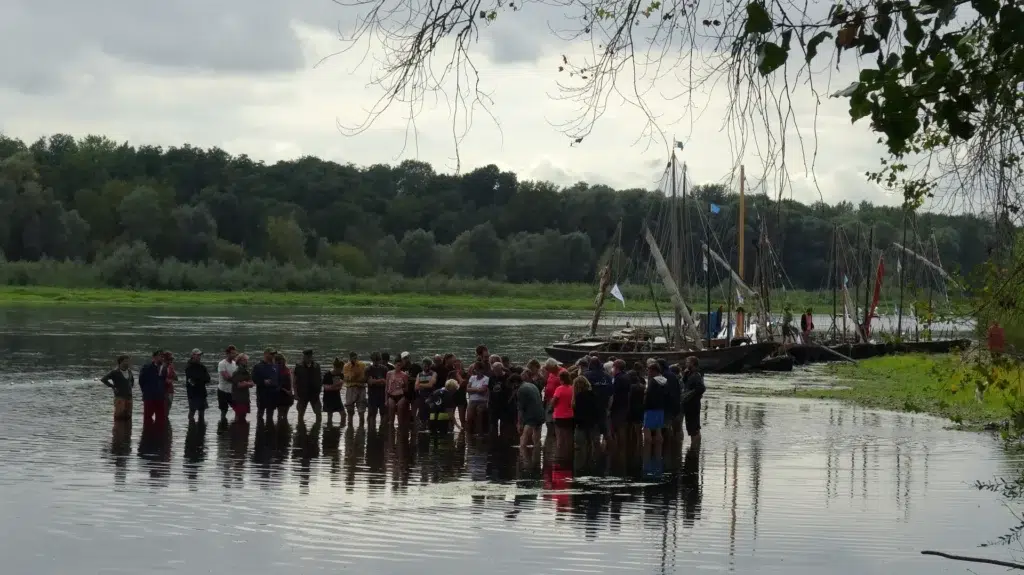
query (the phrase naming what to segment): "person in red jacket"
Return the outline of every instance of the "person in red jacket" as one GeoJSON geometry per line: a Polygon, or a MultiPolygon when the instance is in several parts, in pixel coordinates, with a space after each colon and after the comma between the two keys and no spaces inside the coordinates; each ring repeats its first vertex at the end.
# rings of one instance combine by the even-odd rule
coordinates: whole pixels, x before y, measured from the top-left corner
{"type": "Polygon", "coordinates": [[[988,348],[993,359],[999,359],[1005,350],[1005,333],[1004,329],[997,320],[993,320],[988,329],[987,338],[988,348]]]}

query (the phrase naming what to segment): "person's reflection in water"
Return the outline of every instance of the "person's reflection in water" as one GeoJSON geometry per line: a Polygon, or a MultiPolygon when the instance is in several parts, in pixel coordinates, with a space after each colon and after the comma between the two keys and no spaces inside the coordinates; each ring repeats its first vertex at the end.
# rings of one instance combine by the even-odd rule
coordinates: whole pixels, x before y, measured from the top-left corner
{"type": "Polygon", "coordinates": [[[386,446],[385,442],[386,432],[378,425],[367,429],[366,450],[366,465],[368,469],[366,476],[367,486],[370,493],[383,493],[386,483],[386,446]]]}
{"type": "Polygon", "coordinates": [[[568,492],[571,486],[573,476],[573,472],[571,466],[564,465],[555,460],[546,468],[544,476],[544,488],[552,493],[545,494],[545,499],[552,500],[555,504],[556,512],[566,512],[571,511],[572,496],[568,492]]]}
{"type": "Polygon", "coordinates": [[[190,421],[187,429],[184,447],[183,469],[190,491],[197,491],[199,471],[206,456],[206,448],[205,444],[206,434],[206,424],[204,420],[197,421],[190,421]]]}
{"type": "Polygon", "coordinates": [[[298,471],[300,494],[308,496],[311,477],[311,462],[320,456],[320,438],[321,426],[318,422],[308,429],[303,423],[297,426],[293,448],[293,460],[298,459],[300,463],[298,471]]]}
{"type": "Polygon", "coordinates": [[[274,452],[273,457],[274,476],[279,474],[288,458],[291,446],[292,430],[291,424],[287,421],[281,421],[279,420],[276,425],[276,435],[274,452]]]}
{"type": "MultiPolygon", "coordinates": [[[[343,428],[335,425],[329,425],[323,429],[322,442],[322,454],[330,463],[330,480],[332,485],[336,484],[340,479],[341,465],[341,452],[340,447],[343,428]]],[[[353,426],[349,426],[345,429],[351,430],[353,426]]]]}
{"type": "Polygon", "coordinates": [[[691,441],[685,455],[680,476],[680,486],[684,512],[683,523],[684,527],[693,527],[696,521],[700,520],[702,501],[702,487],[700,483],[699,460],[701,441],[699,435],[691,441]]]}
{"type": "Polygon", "coordinates": [[[255,423],[256,427],[254,445],[252,456],[252,462],[258,471],[259,477],[263,480],[261,484],[265,489],[268,485],[271,474],[271,462],[274,451],[274,440],[276,436],[276,431],[274,427],[272,415],[265,418],[257,418],[255,423]]]}
{"type": "Polygon", "coordinates": [[[237,419],[229,425],[231,470],[232,485],[241,488],[244,483],[244,477],[246,460],[249,444],[249,439],[250,423],[244,419],[237,419]]]}
{"type": "Polygon", "coordinates": [[[345,477],[346,487],[346,491],[350,493],[354,492],[354,488],[357,475],[357,470],[363,459],[363,449],[365,444],[366,430],[365,425],[354,429],[351,425],[346,429],[345,436],[345,467],[346,473],[345,477]]]}
{"type": "Polygon", "coordinates": [[[171,426],[165,422],[157,421],[144,422],[138,448],[138,456],[146,462],[150,477],[154,486],[167,487],[170,469],[169,464],[171,457],[171,426]]]}
{"type": "Polygon", "coordinates": [[[127,463],[132,450],[131,441],[131,434],[132,426],[130,420],[115,420],[113,427],[109,451],[111,461],[114,466],[114,475],[115,485],[120,486],[124,486],[127,476],[127,463]]]}

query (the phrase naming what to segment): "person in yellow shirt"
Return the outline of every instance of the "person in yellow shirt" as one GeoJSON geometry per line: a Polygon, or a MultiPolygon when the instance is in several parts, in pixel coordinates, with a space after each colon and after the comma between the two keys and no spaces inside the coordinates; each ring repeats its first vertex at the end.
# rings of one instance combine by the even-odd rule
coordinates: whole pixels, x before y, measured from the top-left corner
{"type": "Polygon", "coordinates": [[[359,426],[363,427],[367,405],[366,386],[367,382],[366,365],[360,361],[356,352],[350,352],[349,361],[344,364],[343,371],[345,390],[345,405],[350,425],[352,421],[357,407],[359,416],[359,426]]]}

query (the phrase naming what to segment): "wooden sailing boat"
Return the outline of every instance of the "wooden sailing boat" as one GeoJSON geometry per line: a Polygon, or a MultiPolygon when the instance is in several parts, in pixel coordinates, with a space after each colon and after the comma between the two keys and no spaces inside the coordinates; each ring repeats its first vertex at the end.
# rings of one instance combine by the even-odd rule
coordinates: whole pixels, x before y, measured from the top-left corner
{"type": "MultiPolygon", "coordinates": [[[[653,334],[642,328],[628,328],[606,336],[597,336],[597,329],[602,307],[612,283],[610,270],[602,270],[597,299],[589,336],[572,341],[556,342],[545,348],[549,356],[562,363],[571,363],[587,356],[595,356],[605,361],[613,357],[624,360],[629,365],[638,362],[643,363],[650,359],[664,359],[670,363],[680,362],[689,357],[697,357],[703,372],[734,372],[743,371],[756,365],[778,347],[774,342],[747,343],[742,345],[706,345],[681,292],[683,262],[680,237],[680,212],[677,208],[679,199],[676,183],[677,161],[673,151],[670,162],[671,176],[670,217],[670,262],[666,261],[651,230],[645,226],[643,237],[654,263],[654,268],[671,298],[674,310],[674,325],[667,337],[653,334]]],[[[685,167],[683,168],[683,202],[685,207],[685,167]]],[[[741,208],[740,240],[742,245],[742,214],[741,208]]]]}

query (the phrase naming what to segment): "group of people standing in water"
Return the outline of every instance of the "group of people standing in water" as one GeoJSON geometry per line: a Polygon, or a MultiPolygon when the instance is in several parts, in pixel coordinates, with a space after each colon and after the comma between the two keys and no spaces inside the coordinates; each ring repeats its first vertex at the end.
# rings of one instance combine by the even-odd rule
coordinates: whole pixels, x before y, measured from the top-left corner
{"type": "MultiPolygon", "coordinates": [[[[346,361],[336,357],[328,370],[321,367],[311,349],[303,351],[301,360],[292,366],[275,348],[267,348],[256,363],[234,346],[227,347],[213,374],[203,362],[203,351],[192,349],[181,384],[172,353],[160,349],[139,369],[137,378],[143,401],[143,419],[146,424],[166,422],[177,387],[185,387],[189,420],[202,422],[209,405],[208,387],[216,380],[217,405],[223,421],[231,410],[237,423],[246,423],[255,396],[258,424],[287,419],[293,405],[301,426],[310,407],[318,424],[326,411],[329,426],[337,413],[341,425],[355,422],[392,429],[408,430],[442,436],[460,429],[470,434],[488,433],[501,438],[518,437],[521,449],[540,445],[542,427],[560,452],[574,446],[588,450],[601,445],[632,445],[655,449],[668,439],[683,440],[683,428],[695,443],[700,439],[701,400],[706,388],[696,357],[688,357],[682,367],[652,358],[644,365],[613,358],[583,357],[574,366],[564,367],[551,358],[542,364],[536,358],[518,366],[478,345],[475,360],[467,367],[451,353],[414,361],[408,352],[401,352],[393,363],[389,352],[373,352],[367,364],[353,351],[346,361]]],[[[136,377],[129,356],[121,355],[115,368],[99,380],[114,391],[114,420],[131,420],[136,377]]]]}

